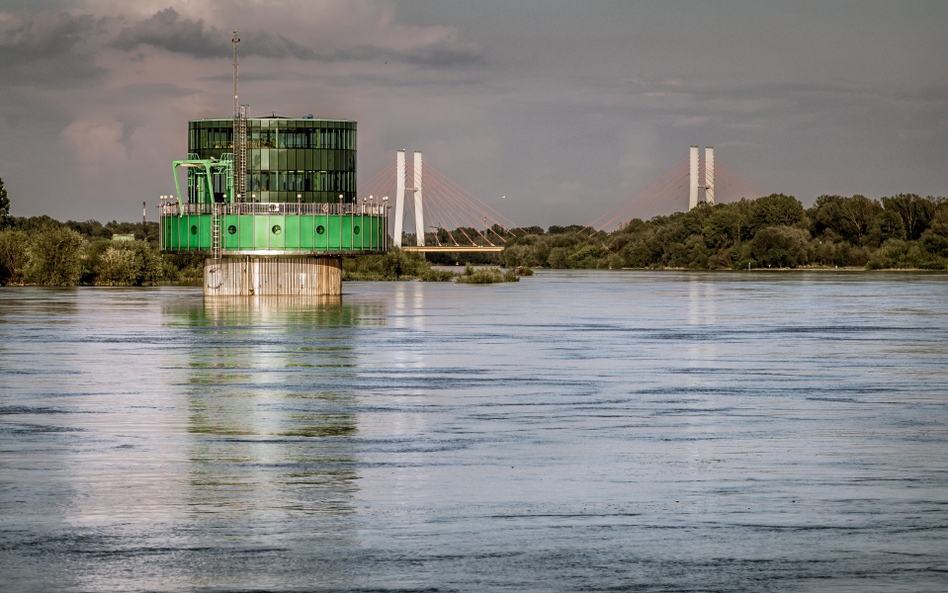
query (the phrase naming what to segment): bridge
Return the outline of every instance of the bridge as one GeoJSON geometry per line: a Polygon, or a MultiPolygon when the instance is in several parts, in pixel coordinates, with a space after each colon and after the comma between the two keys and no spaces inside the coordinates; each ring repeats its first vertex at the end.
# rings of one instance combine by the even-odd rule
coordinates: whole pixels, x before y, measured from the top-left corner
{"type": "MultiPolygon", "coordinates": [[[[502,252],[507,241],[527,231],[512,221],[495,208],[462,187],[430,164],[424,163],[421,151],[415,151],[411,162],[407,162],[405,150],[399,150],[393,163],[373,176],[359,188],[360,202],[365,205],[390,207],[394,214],[393,245],[404,250],[425,253],[454,252],[502,252]],[[405,233],[405,215],[413,225],[414,235],[405,233]],[[394,195],[394,204],[389,203],[394,195]]],[[[753,199],[766,194],[764,190],[728,164],[715,157],[713,147],[706,147],[704,157],[700,156],[698,146],[692,146],[688,156],[591,222],[579,232],[589,237],[597,233],[615,233],[636,218],[646,220],[655,216],[690,210],[702,202],[711,204],[753,199]]]]}

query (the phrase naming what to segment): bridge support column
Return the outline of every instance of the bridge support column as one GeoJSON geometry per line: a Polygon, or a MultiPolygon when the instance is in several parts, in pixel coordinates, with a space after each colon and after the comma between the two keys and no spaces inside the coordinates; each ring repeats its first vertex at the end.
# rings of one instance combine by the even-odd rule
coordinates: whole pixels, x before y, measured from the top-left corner
{"type": "Polygon", "coordinates": [[[712,205],[715,205],[714,166],[714,151],[713,147],[705,147],[705,169],[704,173],[705,183],[705,201],[712,205]]]}
{"type": "Polygon", "coordinates": [[[402,248],[402,239],[404,218],[405,180],[406,175],[405,168],[405,150],[398,150],[396,161],[396,193],[395,214],[393,234],[393,246],[397,248],[402,248]]]}
{"type": "Polygon", "coordinates": [[[204,296],[287,296],[312,297],[341,296],[341,257],[302,257],[288,258],[266,257],[244,257],[234,258],[206,259],[204,267],[204,296]]]}
{"type": "Polygon", "coordinates": [[[698,168],[699,156],[699,146],[690,146],[690,171],[689,180],[690,184],[689,193],[689,210],[697,206],[698,200],[699,172],[698,168]]]}
{"type": "Polygon", "coordinates": [[[422,182],[422,151],[414,151],[414,209],[416,236],[416,245],[420,247],[425,246],[425,229],[423,205],[422,182]]]}

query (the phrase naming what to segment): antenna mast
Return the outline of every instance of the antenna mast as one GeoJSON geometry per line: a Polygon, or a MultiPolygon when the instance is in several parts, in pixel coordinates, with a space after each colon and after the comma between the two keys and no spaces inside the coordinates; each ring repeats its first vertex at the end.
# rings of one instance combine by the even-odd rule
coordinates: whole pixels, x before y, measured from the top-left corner
{"type": "Polygon", "coordinates": [[[246,176],[246,154],[245,150],[246,120],[246,106],[239,106],[238,95],[239,61],[238,48],[240,40],[235,29],[232,37],[233,49],[233,132],[232,136],[234,183],[233,182],[234,201],[241,201],[245,198],[246,190],[245,184],[246,176]]]}
{"type": "Polygon", "coordinates": [[[240,40],[235,29],[232,37],[233,49],[233,117],[237,119],[239,110],[238,103],[238,77],[239,69],[238,48],[240,40]]]}

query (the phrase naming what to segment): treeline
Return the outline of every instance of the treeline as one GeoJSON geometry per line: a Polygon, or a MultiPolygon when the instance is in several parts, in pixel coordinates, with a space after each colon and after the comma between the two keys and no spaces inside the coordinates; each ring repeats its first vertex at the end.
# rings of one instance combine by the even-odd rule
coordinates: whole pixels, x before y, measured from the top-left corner
{"type": "Polygon", "coordinates": [[[26,218],[8,217],[2,220],[3,227],[0,231],[0,285],[72,286],[81,284],[107,286],[136,286],[199,280],[203,273],[203,258],[199,256],[161,256],[157,245],[158,223],[119,223],[114,221],[104,224],[92,220],[83,222],[69,221],[63,223],[46,216],[26,218]],[[112,240],[115,234],[133,236],[126,240],[112,240]]]}
{"type": "MultiPolygon", "coordinates": [[[[638,219],[610,234],[579,226],[527,227],[508,241],[502,254],[469,263],[503,263],[507,268],[534,267],[600,269],[643,268],[722,269],[821,267],[860,267],[870,269],[919,269],[944,270],[948,265],[948,199],[904,194],[875,200],[860,196],[821,196],[809,210],[791,196],[775,194],[754,200],[711,206],[703,203],[690,211],[643,221],[638,219]]],[[[157,246],[158,223],[59,222],[47,216],[23,218],[9,217],[9,204],[0,181],[0,285],[70,286],[79,284],[108,286],[200,281],[203,269],[203,256],[161,256],[157,246]],[[126,235],[128,240],[113,240],[113,235],[126,235]]],[[[343,258],[343,280],[410,280],[443,281],[455,278],[454,273],[431,270],[429,261],[419,254],[395,250],[384,255],[343,258]]],[[[439,237],[444,245],[451,237],[439,237]]]]}
{"type": "Polygon", "coordinates": [[[942,270],[948,266],[948,200],[941,198],[903,194],[876,200],[857,195],[850,197],[823,195],[807,210],[794,197],[775,193],[757,200],[715,205],[702,204],[688,212],[653,218],[647,221],[636,219],[613,233],[598,232],[578,226],[550,228],[546,233],[534,226],[507,243],[502,257],[505,266],[598,269],[645,268],[721,269],[821,267],[860,267],[870,269],[919,269],[942,270]]]}

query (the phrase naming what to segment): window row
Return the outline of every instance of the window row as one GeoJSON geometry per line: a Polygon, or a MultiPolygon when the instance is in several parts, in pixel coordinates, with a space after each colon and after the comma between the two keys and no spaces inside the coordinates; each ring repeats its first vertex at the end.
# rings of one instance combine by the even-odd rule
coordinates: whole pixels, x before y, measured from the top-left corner
{"type": "MultiPolygon", "coordinates": [[[[309,129],[299,130],[255,129],[248,132],[247,148],[293,148],[316,149],[337,149],[352,150],[356,149],[356,131],[339,129],[309,129]]],[[[207,149],[233,149],[233,132],[232,128],[218,128],[214,129],[189,129],[189,148],[192,152],[207,149]]]]}
{"type": "Polygon", "coordinates": [[[348,172],[324,171],[308,171],[306,172],[261,172],[248,174],[248,186],[251,191],[287,191],[291,192],[318,191],[356,192],[356,177],[354,173],[348,172]]]}
{"type": "Polygon", "coordinates": [[[356,151],[283,149],[250,149],[248,153],[248,168],[252,171],[268,170],[291,171],[296,170],[319,171],[339,171],[354,172],[356,168],[356,151]]]}
{"type": "MultiPolygon", "coordinates": [[[[357,129],[357,122],[349,120],[343,120],[308,118],[251,118],[247,119],[247,128],[270,129],[291,129],[304,128],[309,129],[313,128],[336,129],[357,129]]],[[[198,129],[207,128],[220,128],[232,126],[233,119],[215,119],[189,120],[189,127],[198,129]]]]}
{"type": "MultiPolygon", "coordinates": [[[[300,170],[318,171],[322,170],[345,171],[355,171],[357,151],[329,150],[282,149],[252,149],[247,151],[248,165],[247,169],[251,171],[268,170],[281,170],[285,171],[300,170]]],[[[192,152],[199,158],[219,158],[230,151],[207,149],[192,152]]]]}

